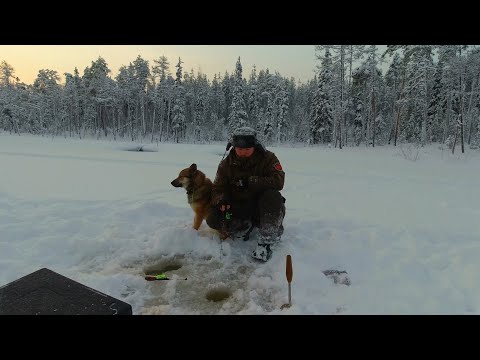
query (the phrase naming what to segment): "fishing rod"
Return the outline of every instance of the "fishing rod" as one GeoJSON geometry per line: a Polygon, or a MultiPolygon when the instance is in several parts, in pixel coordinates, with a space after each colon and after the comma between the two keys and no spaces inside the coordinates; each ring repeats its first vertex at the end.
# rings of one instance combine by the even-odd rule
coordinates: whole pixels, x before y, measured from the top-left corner
{"type": "Polygon", "coordinates": [[[183,278],[177,279],[172,279],[168,277],[165,273],[159,273],[161,274],[153,275],[147,275],[145,276],[145,280],[150,281],[168,280],[187,280],[187,278],[181,279],[183,278]]]}

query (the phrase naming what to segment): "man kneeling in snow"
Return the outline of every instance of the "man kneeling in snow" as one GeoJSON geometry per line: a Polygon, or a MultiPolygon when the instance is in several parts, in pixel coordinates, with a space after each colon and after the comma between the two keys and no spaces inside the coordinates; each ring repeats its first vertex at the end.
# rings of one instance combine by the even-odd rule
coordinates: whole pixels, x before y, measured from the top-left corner
{"type": "Polygon", "coordinates": [[[214,207],[205,221],[208,225],[222,233],[222,238],[233,237],[240,235],[248,236],[253,227],[258,227],[260,235],[257,246],[251,255],[255,258],[264,261],[270,259],[272,252],[271,246],[280,240],[283,230],[283,221],[285,214],[285,199],[280,193],[284,186],[285,174],[279,161],[273,152],[266,150],[262,144],[257,141],[255,130],[249,127],[242,127],[234,131],[232,139],[227,147],[233,146],[234,151],[230,151],[228,156],[220,162],[213,185],[212,196],[212,203],[214,207]]]}

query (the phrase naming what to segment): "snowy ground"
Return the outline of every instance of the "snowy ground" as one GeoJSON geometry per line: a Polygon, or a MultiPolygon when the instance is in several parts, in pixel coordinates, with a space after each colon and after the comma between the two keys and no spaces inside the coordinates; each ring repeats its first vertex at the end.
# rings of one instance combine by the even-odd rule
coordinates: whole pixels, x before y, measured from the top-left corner
{"type": "Polygon", "coordinates": [[[180,170],[194,163],[213,180],[226,144],[147,144],[144,152],[125,151],[138,143],[101,140],[85,140],[11,135],[0,132],[0,286],[45,267],[130,304],[135,314],[480,314],[480,189],[480,151],[466,148],[466,154],[439,149],[438,145],[420,149],[416,161],[407,160],[399,147],[347,148],[268,147],[278,156],[286,173],[286,183],[282,194],[287,198],[284,237],[269,263],[261,264],[251,261],[250,255],[256,241],[227,241],[222,244],[204,222],[198,233],[191,228],[193,214],[187,203],[185,191],[170,185],[180,170]],[[286,254],[291,254],[293,263],[292,308],[281,310],[280,306],[288,301],[288,286],[285,275],[286,254]],[[347,270],[351,286],[336,284],[321,273],[328,269],[347,270]],[[143,275],[164,270],[175,280],[146,282],[143,275]]]}

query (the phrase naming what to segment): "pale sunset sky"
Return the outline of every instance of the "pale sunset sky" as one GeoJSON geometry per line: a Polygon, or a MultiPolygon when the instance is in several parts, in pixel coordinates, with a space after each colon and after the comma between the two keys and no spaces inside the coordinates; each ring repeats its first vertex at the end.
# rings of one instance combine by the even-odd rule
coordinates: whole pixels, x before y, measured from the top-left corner
{"type": "Polygon", "coordinates": [[[234,72],[236,61],[240,55],[243,71],[243,77],[248,79],[254,64],[258,72],[268,68],[271,73],[277,71],[284,77],[290,78],[294,77],[297,81],[306,82],[314,77],[314,71],[317,64],[314,45],[0,45],[0,61],[5,61],[14,68],[14,75],[20,78],[21,82],[32,84],[41,69],[56,70],[64,83],[64,72],[73,73],[75,66],[82,77],[85,68],[100,56],[105,59],[111,71],[112,78],[116,76],[120,67],[134,61],[138,55],[149,62],[150,67],[154,65],[153,60],[165,55],[170,63],[172,75],[175,75],[175,67],[179,57],[182,59],[184,72],[189,72],[193,69],[195,75],[200,71],[207,75],[208,80],[212,80],[215,73],[220,73],[223,78],[226,70],[230,75],[234,72]]]}

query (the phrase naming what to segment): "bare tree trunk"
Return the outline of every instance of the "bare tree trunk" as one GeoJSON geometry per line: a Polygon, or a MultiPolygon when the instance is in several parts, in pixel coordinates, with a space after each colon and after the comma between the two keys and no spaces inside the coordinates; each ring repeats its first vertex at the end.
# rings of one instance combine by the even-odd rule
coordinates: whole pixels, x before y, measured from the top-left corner
{"type": "Polygon", "coordinates": [[[444,126],[444,131],[442,144],[443,143],[446,141],[448,132],[448,127],[450,123],[451,107],[451,91],[449,91],[449,95],[447,101],[448,101],[447,106],[447,113],[445,117],[444,126]]]}
{"type": "Polygon", "coordinates": [[[130,105],[128,102],[127,109],[127,113],[129,124],[128,123],[130,130],[130,137],[133,142],[134,140],[133,123],[130,105]]]}
{"type": "MultiPolygon", "coordinates": [[[[427,120],[428,104],[428,95],[426,90],[425,92],[425,97],[423,105],[422,124],[422,135],[421,133],[422,139],[422,146],[425,146],[427,142],[427,120]]],[[[427,75],[424,71],[424,76],[423,80],[425,83],[425,89],[429,89],[426,83],[427,81],[427,75]]]]}
{"type": "MultiPolygon", "coordinates": [[[[352,77],[353,57],[353,45],[350,45],[350,50],[349,69],[349,78],[348,82],[349,88],[349,100],[353,102],[353,94],[352,77]]],[[[348,142],[348,129],[345,122],[345,143],[347,146],[348,142]]]]}
{"type": "Polygon", "coordinates": [[[364,90],[363,109],[363,115],[362,128],[361,141],[365,141],[365,145],[368,146],[368,142],[367,138],[368,138],[367,132],[368,126],[367,101],[368,97],[367,90],[367,85],[365,81],[364,90]]]}
{"type": "MultiPolygon", "coordinates": [[[[390,131],[389,135],[388,144],[390,145],[392,138],[394,134],[395,126],[395,96],[394,97],[393,95],[392,104],[392,117],[390,131]]],[[[394,84],[394,88],[393,91],[394,95],[397,95],[396,94],[396,90],[397,84],[395,80],[394,84]]]]}
{"type": "Polygon", "coordinates": [[[159,120],[159,130],[158,139],[160,139],[161,140],[163,136],[163,127],[165,119],[165,108],[164,99],[162,98],[160,111],[159,120]]]}
{"type": "Polygon", "coordinates": [[[73,113],[72,106],[70,106],[70,111],[68,123],[68,127],[69,137],[72,137],[72,123],[73,113]]]}
{"type": "Polygon", "coordinates": [[[151,136],[151,140],[153,143],[154,137],[155,121],[156,107],[155,103],[154,105],[152,119],[152,123],[151,136]]]}
{"type": "MultiPolygon", "coordinates": [[[[107,121],[108,112],[106,108],[106,105],[104,105],[104,109],[105,108],[103,112],[101,111],[102,124],[104,132],[105,137],[106,137],[108,136],[108,132],[107,121]]],[[[103,107],[100,107],[100,111],[102,108],[103,107]]]]}
{"type": "Polygon", "coordinates": [[[472,117],[470,114],[470,124],[468,134],[468,139],[467,144],[470,145],[471,143],[471,137],[473,130],[473,126],[474,122],[472,117]]]}
{"type": "Polygon", "coordinates": [[[17,122],[15,120],[14,125],[16,133],[20,136],[20,133],[17,122]]]}
{"type": "MultiPolygon", "coordinates": [[[[331,138],[333,143],[334,141],[334,147],[336,148],[338,144],[338,125],[339,121],[338,110],[337,104],[334,104],[333,119],[333,128],[331,134],[331,138]]],[[[325,142],[325,138],[324,137],[323,142],[325,142]]]]}
{"type": "MultiPolygon", "coordinates": [[[[462,153],[464,153],[464,120],[463,113],[464,87],[464,83],[463,74],[460,74],[460,111],[459,118],[460,134],[461,145],[462,153]]],[[[465,68],[464,71],[466,70],[465,68]]]]}
{"type": "Polygon", "coordinates": [[[403,92],[405,83],[405,79],[406,75],[404,69],[403,73],[402,82],[399,94],[399,103],[397,107],[397,115],[395,123],[394,145],[395,147],[397,144],[397,142],[399,130],[400,116],[402,108],[402,106],[401,102],[403,98],[403,92]]]}
{"type": "Polygon", "coordinates": [[[462,109],[459,117],[460,121],[459,127],[460,125],[460,129],[461,145],[462,153],[464,153],[465,152],[464,147],[464,132],[463,115],[463,111],[462,109]]]}
{"type": "Polygon", "coordinates": [[[80,122],[80,105],[77,99],[76,98],[75,105],[75,122],[76,130],[79,136],[80,138],[81,136],[80,132],[81,127],[80,122]]]}
{"type": "Polygon", "coordinates": [[[112,132],[114,140],[116,140],[118,128],[118,112],[116,107],[114,106],[112,106],[112,132]],[[117,117],[116,119],[115,114],[117,111],[117,117]]]}
{"type": "MultiPolygon", "coordinates": [[[[17,121],[14,121],[12,116],[10,114],[9,116],[10,121],[12,124],[12,128],[13,128],[15,133],[19,135],[20,135],[17,123],[15,122],[17,121]]],[[[11,131],[10,132],[11,134],[11,131]]]]}
{"type": "Polygon", "coordinates": [[[143,131],[143,136],[145,139],[146,135],[146,128],[148,112],[148,107],[147,109],[148,104],[146,104],[146,103],[143,92],[142,93],[142,102],[141,107],[142,113],[143,131]]]}
{"type": "Polygon", "coordinates": [[[452,154],[454,154],[454,152],[457,140],[458,130],[458,126],[456,126],[456,128],[454,140],[452,148],[452,154]]]}
{"type": "MultiPolygon", "coordinates": [[[[341,73],[341,106],[341,113],[340,122],[343,123],[345,133],[344,137],[345,141],[344,144],[346,144],[347,132],[346,120],[344,108],[344,88],[345,66],[345,45],[341,45],[340,53],[341,59],[340,57],[341,73]]],[[[342,134],[340,130],[339,129],[340,139],[340,150],[342,147],[342,134]]],[[[338,128],[341,129],[341,126],[338,128]]]]}
{"type": "Polygon", "coordinates": [[[376,127],[376,110],[375,87],[373,87],[372,92],[372,106],[373,118],[373,122],[372,129],[373,127],[372,142],[372,147],[375,147],[375,143],[376,127]]]}
{"type": "Polygon", "coordinates": [[[167,139],[169,138],[170,128],[170,120],[171,106],[173,99],[173,98],[169,100],[168,105],[167,112],[167,116],[166,118],[167,122],[166,133],[167,139]]]}
{"type": "Polygon", "coordinates": [[[476,84],[472,84],[472,87],[470,95],[469,104],[467,112],[467,117],[469,120],[469,129],[468,140],[467,142],[470,146],[471,140],[471,136],[473,128],[473,119],[471,113],[471,107],[474,93],[476,93],[478,89],[478,86],[480,82],[480,72],[479,72],[476,84]]]}
{"type": "Polygon", "coordinates": [[[338,139],[339,143],[339,149],[342,149],[342,136],[341,121],[342,111],[340,115],[338,118],[338,126],[337,135],[336,135],[338,139]]]}

